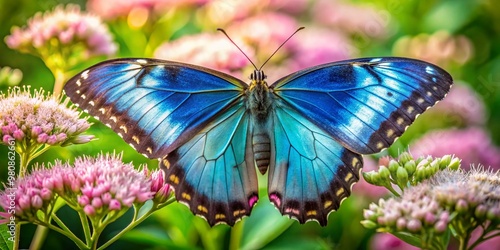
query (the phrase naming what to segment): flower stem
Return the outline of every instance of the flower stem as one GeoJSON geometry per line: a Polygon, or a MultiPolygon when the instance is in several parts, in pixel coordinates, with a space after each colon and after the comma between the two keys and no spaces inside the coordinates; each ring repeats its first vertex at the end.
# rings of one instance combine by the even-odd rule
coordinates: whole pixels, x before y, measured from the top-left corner
{"type": "Polygon", "coordinates": [[[46,237],[48,232],[48,228],[44,226],[38,225],[30,245],[30,250],[37,250],[41,248],[46,237]]]}
{"type": "MultiPolygon", "coordinates": [[[[18,152],[20,156],[20,165],[18,178],[20,179],[24,177],[26,173],[27,169],[27,166],[29,162],[29,153],[23,152],[25,153],[19,152],[18,152]]],[[[21,229],[21,225],[20,223],[16,223],[15,228],[15,236],[14,238],[13,249],[19,249],[19,245],[21,229]]]]}
{"type": "Polygon", "coordinates": [[[86,216],[84,212],[82,211],[78,211],[78,215],[79,215],[82,226],[83,229],[86,242],[89,243],[91,240],[91,234],[89,224],[86,216]]]}
{"type": "MultiPolygon", "coordinates": [[[[108,241],[98,248],[98,250],[101,250],[106,248],[117,240],[127,232],[129,231],[139,224],[151,215],[155,210],[152,209],[136,220],[134,222],[134,220],[122,230],[112,238],[108,241]]],[[[135,214],[139,211],[134,211],[134,216],[135,218],[135,214]]]]}
{"type": "Polygon", "coordinates": [[[66,75],[65,75],[63,70],[59,69],[54,69],[53,72],[55,79],[54,87],[53,92],[54,97],[59,98],[62,92],[66,79],[66,75]]]}
{"type": "Polygon", "coordinates": [[[45,223],[40,224],[40,225],[45,226],[64,235],[69,238],[81,249],[89,249],[89,247],[71,232],[63,222],[54,214],[53,213],[52,218],[59,226],[60,227],[57,227],[51,224],[45,223]]]}

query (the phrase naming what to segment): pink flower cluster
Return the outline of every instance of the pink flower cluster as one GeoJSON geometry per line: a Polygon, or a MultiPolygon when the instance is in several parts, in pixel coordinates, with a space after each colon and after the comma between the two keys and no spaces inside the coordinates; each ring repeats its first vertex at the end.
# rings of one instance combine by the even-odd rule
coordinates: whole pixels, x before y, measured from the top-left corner
{"type": "Polygon", "coordinates": [[[40,211],[47,216],[55,202],[55,197],[58,191],[58,187],[54,186],[53,179],[54,178],[53,171],[48,171],[50,170],[42,168],[35,171],[36,173],[17,180],[14,186],[10,186],[4,190],[0,191],[0,207],[2,207],[5,212],[0,214],[0,224],[6,223],[9,219],[9,217],[13,215],[20,220],[27,221],[34,221],[37,217],[37,212],[40,211]]]}
{"type": "Polygon", "coordinates": [[[112,1],[102,0],[89,0],[87,3],[87,8],[92,12],[97,14],[105,19],[112,19],[120,17],[126,16],[133,10],[138,8],[142,8],[161,13],[164,13],[170,9],[177,8],[185,6],[194,6],[198,7],[204,4],[210,0],[116,0],[112,1]]]}
{"type": "Polygon", "coordinates": [[[53,53],[54,47],[71,45],[82,46],[86,56],[103,55],[112,55],[117,51],[117,45],[113,43],[111,35],[98,16],[81,12],[79,6],[75,5],[67,5],[66,7],[60,6],[56,7],[54,11],[43,13],[38,13],[28,21],[28,25],[22,28],[16,27],[12,28],[12,34],[5,38],[5,42],[10,48],[37,55],[48,56],[53,53]]]}
{"type": "MultiPolygon", "coordinates": [[[[227,73],[237,74],[239,70],[249,64],[248,60],[245,57],[236,47],[231,45],[227,38],[220,34],[212,34],[205,33],[201,34],[186,36],[172,42],[162,44],[156,51],[155,57],[162,58],[174,61],[179,61],[197,65],[201,65],[227,73]],[[213,49],[206,49],[209,47],[213,49]]],[[[242,48],[251,56],[253,55],[252,48],[245,46],[242,48]]]]}
{"type": "Polygon", "coordinates": [[[7,95],[0,95],[0,134],[3,143],[7,144],[13,137],[17,142],[25,141],[27,145],[45,144],[54,145],[63,145],[85,143],[93,139],[93,136],[87,135],[80,135],[90,127],[90,123],[85,119],[80,118],[81,113],[72,107],[68,108],[68,98],[61,103],[58,99],[51,97],[46,97],[43,90],[38,90],[31,94],[29,87],[22,88],[16,87],[10,89],[7,95]]]}
{"type": "MultiPolygon", "coordinates": [[[[48,168],[43,167],[37,168],[31,173],[25,177],[17,180],[14,186],[0,192],[0,204],[4,211],[14,209],[16,218],[23,221],[29,221],[38,220],[36,212],[41,211],[45,213],[50,212],[53,205],[58,197],[64,199],[69,206],[78,211],[83,211],[88,217],[102,218],[112,211],[118,211],[129,208],[134,204],[140,204],[152,199],[164,202],[170,197],[171,189],[169,185],[165,184],[163,172],[159,169],[150,174],[143,170],[136,170],[132,164],[126,164],[121,161],[121,155],[100,155],[95,158],[87,157],[77,158],[73,164],[57,162],[52,166],[48,168]]],[[[4,217],[3,222],[8,218],[8,214],[2,212],[0,216],[4,217]]]]}

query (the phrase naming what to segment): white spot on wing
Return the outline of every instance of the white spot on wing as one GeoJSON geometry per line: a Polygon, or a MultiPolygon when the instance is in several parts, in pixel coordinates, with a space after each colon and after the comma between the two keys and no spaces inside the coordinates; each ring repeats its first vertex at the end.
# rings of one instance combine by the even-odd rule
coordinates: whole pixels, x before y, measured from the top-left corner
{"type": "MultiPolygon", "coordinates": [[[[84,80],[88,78],[89,74],[88,76],[89,70],[85,70],[87,71],[82,72],[81,76],[84,80]]],[[[78,85],[78,80],[77,83],[78,85]]],[[[80,86],[79,84],[78,86],[80,86]]]]}
{"type": "Polygon", "coordinates": [[[147,64],[147,60],[143,59],[137,59],[136,62],[142,64],[147,64]]]}
{"type": "Polygon", "coordinates": [[[95,105],[94,101],[89,101],[89,103],[92,107],[93,106],[95,105]]]}
{"type": "Polygon", "coordinates": [[[369,61],[371,62],[378,62],[382,60],[381,58],[375,58],[371,60],[369,61]]]}
{"type": "Polygon", "coordinates": [[[425,71],[429,74],[434,74],[435,72],[435,71],[432,67],[428,66],[426,66],[425,71]]]}
{"type": "Polygon", "coordinates": [[[78,86],[81,86],[81,82],[79,78],[76,82],[77,87],[78,86]]]}

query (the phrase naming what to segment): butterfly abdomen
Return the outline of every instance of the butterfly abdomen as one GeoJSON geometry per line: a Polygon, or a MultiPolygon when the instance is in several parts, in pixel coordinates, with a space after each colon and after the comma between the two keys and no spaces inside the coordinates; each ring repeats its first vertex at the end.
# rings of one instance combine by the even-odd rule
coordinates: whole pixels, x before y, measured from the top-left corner
{"type": "Polygon", "coordinates": [[[269,136],[265,133],[254,133],[252,140],[253,151],[254,155],[254,159],[259,170],[261,174],[265,174],[268,168],[270,161],[270,141],[269,136]]]}

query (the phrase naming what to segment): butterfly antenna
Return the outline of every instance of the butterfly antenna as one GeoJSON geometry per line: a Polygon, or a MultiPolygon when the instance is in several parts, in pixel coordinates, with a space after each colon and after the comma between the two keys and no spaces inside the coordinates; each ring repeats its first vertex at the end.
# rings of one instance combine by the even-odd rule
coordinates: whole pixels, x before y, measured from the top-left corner
{"type": "Polygon", "coordinates": [[[217,28],[217,30],[221,32],[233,43],[248,60],[254,67],[257,71],[257,67],[256,66],[243,50],[235,43],[225,31],[226,30],[220,29],[222,28],[217,28]]]}
{"type": "Polygon", "coordinates": [[[305,28],[306,27],[300,27],[293,33],[280,45],[268,58],[261,66],[259,69],[259,71],[263,68],[266,63],[278,52],[283,45],[287,43],[287,41],[291,39],[296,33],[305,28]]]}

